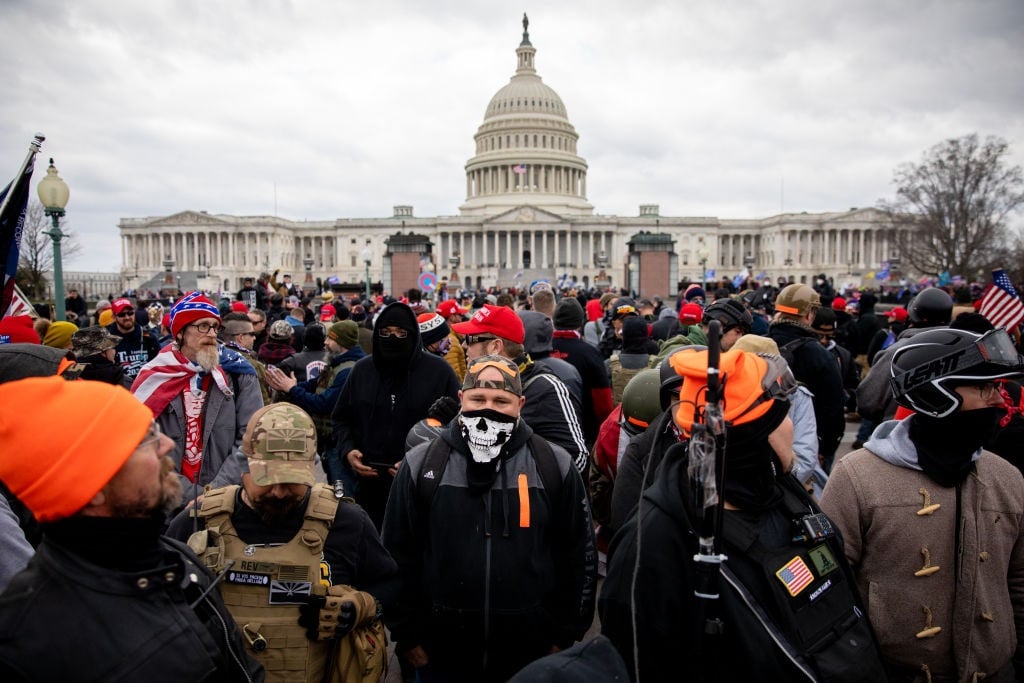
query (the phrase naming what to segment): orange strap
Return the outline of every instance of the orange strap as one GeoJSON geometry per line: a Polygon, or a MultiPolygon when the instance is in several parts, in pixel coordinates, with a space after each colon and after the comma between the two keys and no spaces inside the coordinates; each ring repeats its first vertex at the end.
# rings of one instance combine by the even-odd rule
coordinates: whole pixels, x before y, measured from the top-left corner
{"type": "Polygon", "coordinates": [[[524,472],[518,475],[518,490],[520,505],[520,520],[519,524],[520,528],[530,528],[530,514],[529,491],[527,476],[524,472]]]}

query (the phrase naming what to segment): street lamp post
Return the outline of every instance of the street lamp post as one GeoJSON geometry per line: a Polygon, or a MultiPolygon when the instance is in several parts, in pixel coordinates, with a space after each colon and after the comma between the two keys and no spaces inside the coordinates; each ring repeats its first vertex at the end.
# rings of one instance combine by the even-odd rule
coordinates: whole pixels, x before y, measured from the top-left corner
{"type": "Polygon", "coordinates": [[[60,228],[59,221],[65,214],[65,208],[69,198],[69,189],[66,183],[60,178],[51,157],[46,177],[38,184],[37,191],[40,201],[44,208],[45,215],[51,218],[52,226],[49,231],[44,231],[52,240],[53,245],[54,277],[54,299],[56,315],[56,319],[62,321],[66,319],[61,251],[61,240],[65,235],[60,228]]]}
{"type": "Polygon", "coordinates": [[[697,253],[701,267],[701,288],[706,288],[706,267],[709,256],[709,251],[705,248],[700,248],[697,253]]]}
{"type": "Polygon", "coordinates": [[[367,248],[362,251],[362,256],[365,268],[365,276],[366,300],[371,301],[371,291],[369,270],[372,258],[372,252],[367,248]]]}

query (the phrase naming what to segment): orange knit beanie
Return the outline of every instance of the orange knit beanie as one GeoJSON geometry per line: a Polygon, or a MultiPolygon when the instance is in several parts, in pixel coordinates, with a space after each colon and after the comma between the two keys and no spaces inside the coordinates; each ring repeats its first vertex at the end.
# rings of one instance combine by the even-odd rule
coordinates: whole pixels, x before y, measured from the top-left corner
{"type": "Polygon", "coordinates": [[[0,478],[20,501],[24,503],[40,522],[53,521],[76,514],[110,481],[142,441],[153,422],[151,410],[123,387],[95,381],[67,381],[61,377],[34,377],[4,384],[0,404],[0,478]]]}

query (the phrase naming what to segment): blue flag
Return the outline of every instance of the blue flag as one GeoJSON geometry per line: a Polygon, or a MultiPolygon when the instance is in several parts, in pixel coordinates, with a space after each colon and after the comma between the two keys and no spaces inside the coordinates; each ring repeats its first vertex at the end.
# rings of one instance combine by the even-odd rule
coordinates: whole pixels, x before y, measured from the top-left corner
{"type": "Polygon", "coordinates": [[[23,232],[30,187],[30,183],[34,168],[35,156],[39,149],[37,141],[32,146],[20,174],[0,192],[0,255],[3,259],[4,269],[2,296],[0,300],[0,319],[5,315],[13,299],[20,253],[20,244],[23,232]]]}

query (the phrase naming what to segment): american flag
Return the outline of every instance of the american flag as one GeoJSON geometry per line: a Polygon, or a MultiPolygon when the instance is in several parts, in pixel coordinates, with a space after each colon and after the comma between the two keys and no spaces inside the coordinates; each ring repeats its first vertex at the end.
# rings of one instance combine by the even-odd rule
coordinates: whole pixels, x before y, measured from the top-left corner
{"type": "Polygon", "coordinates": [[[527,173],[527,166],[524,164],[519,164],[511,168],[513,172],[521,175],[527,173]]]}
{"type": "Polygon", "coordinates": [[[776,572],[776,575],[785,586],[790,595],[794,597],[800,593],[806,587],[813,582],[814,578],[813,574],[801,558],[797,556],[776,572]]]}
{"type": "Polygon", "coordinates": [[[7,314],[8,310],[15,302],[14,290],[20,254],[20,248],[30,190],[30,182],[34,169],[35,157],[43,140],[42,136],[37,135],[31,144],[29,153],[16,178],[9,183],[0,193],[0,260],[4,266],[3,285],[0,294],[0,318],[7,314]]]}
{"type": "Polygon", "coordinates": [[[994,327],[1011,330],[1024,319],[1024,306],[1009,277],[1003,269],[993,270],[993,281],[983,295],[979,312],[991,322],[994,327]]]}

